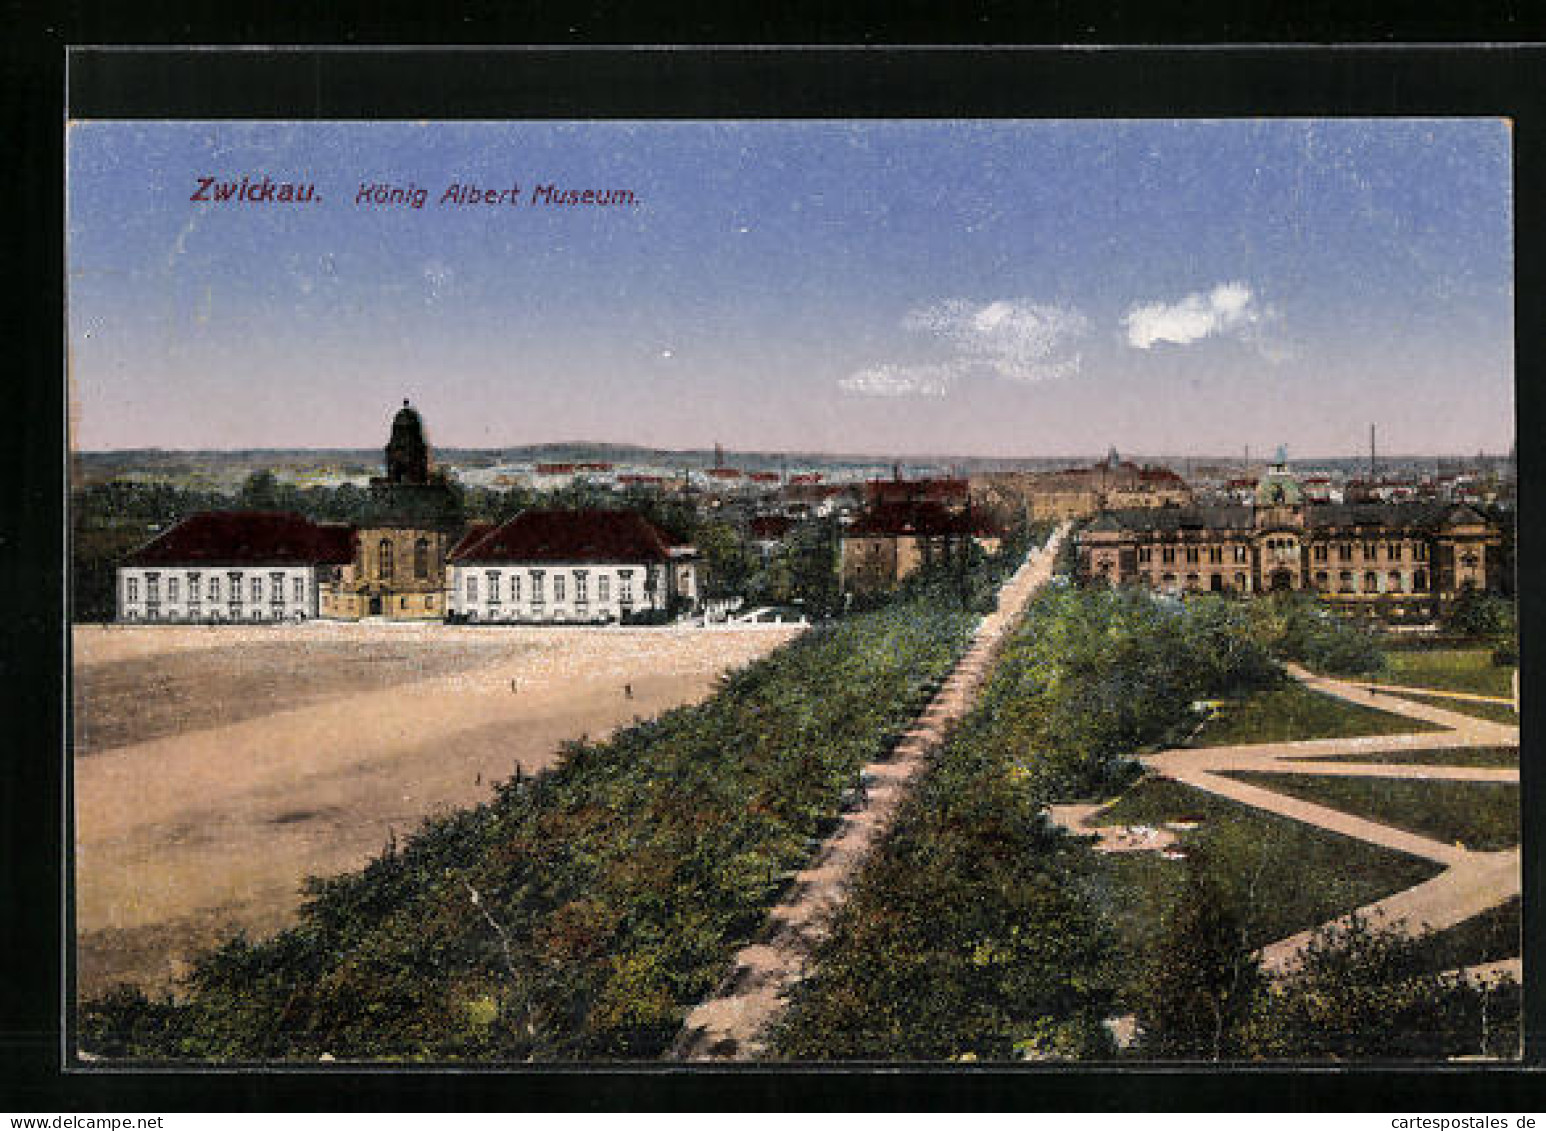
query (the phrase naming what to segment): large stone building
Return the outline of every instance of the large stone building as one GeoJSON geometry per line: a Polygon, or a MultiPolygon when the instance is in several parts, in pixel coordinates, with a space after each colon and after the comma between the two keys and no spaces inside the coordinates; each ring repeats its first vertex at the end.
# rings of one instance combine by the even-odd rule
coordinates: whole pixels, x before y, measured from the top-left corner
{"type": "Polygon", "coordinates": [[[527,510],[497,527],[474,527],[450,554],[450,613],[455,619],[484,623],[600,623],[622,621],[645,613],[664,614],[692,609],[698,598],[696,553],[691,546],[672,546],[660,531],[636,512],[604,510],[527,510]]]}
{"type": "Polygon", "coordinates": [[[1314,503],[1307,499],[1281,459],[1258,484],[1254,502],[1245,505],[1181,506],[1103,511],[1078,535],[1080,569],[1089,578],[1115,585],[1139,585],[1165,592],[1200,591],[1245,593],[1308,590],[1344,606],[1363,607],[1397,619],[1427,619],[1443,601],[1467,589],[1497,591],[1502,584],[1501,531],[1468,506],[1438,503],[1314,503]]]}
{"type": "Polygon", "coordinates": [[[1045,472],[986,472],[971,477],[973,503],[1006,522],[1012,514],[1038,521],[1061,521],[1091,517],[1103,509],[1130,509],[1166,506],[1184,506],[1193,502],[1193,494],[1187,483],[1173,471],[1159,466],[1142,466],[1121,458],[1113,448],[1104,460],[1088,466],[1045,472]]]}
{"type": "Polygon", "coordinates": [[[443,475],[432,470],[430,453],[420,416],[406,400],[395,417],[385,453],[386,475],[372,480],[363,513],[357,518],[356,555],[352,562],[335,568],[322,615],[338,619],[440,620],[446,615],[446,563],[448,552],[465,524],[455,494],[443,475]]]}
{"type": "Polygon", "coordinates": [[[991,554],[999,550],[1003,533],[980,514],[968,509],[957,510],[932,499],[922,498],[917,501],[880,503],[869,508],[842,532],[840,566],[842,588],[850,592],[865,593],[889,589],[914,572],[935,563],[953,559],[972,541],[991,554]]]}
{"type": "Polygon", "coordinates": [[[117,571],[118,620],[133,622],[275,622],[307,620],[325,615],[334,571],[346,567],[355,560],[354,530],[347,526],[314,523],[296,514],[258,511],[221,511],[191,515],[128,556],[117,571]]]}

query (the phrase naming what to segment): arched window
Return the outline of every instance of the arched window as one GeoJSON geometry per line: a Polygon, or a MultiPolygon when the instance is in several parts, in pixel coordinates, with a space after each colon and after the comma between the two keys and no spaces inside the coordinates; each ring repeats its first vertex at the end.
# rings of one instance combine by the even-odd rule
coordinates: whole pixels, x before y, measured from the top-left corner
{"type": "Polygon", "coordinates": [[[1402,574],[1398,571],[1389,571],[1388,578],[1387,591],[1395,593],[1399,593],[1403,591],[1402,574]]]}
{"type": "Polygon", "coordinates": [[[421,580],[429,578],[429,539],[421,537],[415,542],[414,553],[414,577],[421,580]]]}
{"type": "Polygon", "coordinates": [[[1378,575],[1373,571],[1366,571],[1363,578],[1363,588],[1365,592],[1378,592],[1379,588],[1378,575]]]}
{"type": "Polygon", "coordinates": [[[1329,586],[1329,581],[1327,571],[1317,571],[1314,575],[1314,579],[1315,587],[1320,590],[1326,590],[1329,586]]]}
{"type": "Polygon", "coordinates": [[[1428,586],[1428,581],[1426,570],[1419,569],[1414,571],[1413,580],[1413,592],[1419,592],[1427,591],[1428,586]]]}
{"type": "Polygon", "coordinates": [[[389,539],[382,538],[378,546],[378,577],[384,579],[391,579],[394,573],[393,548],[389,539]]]}
{"type": "Polygon", "coordinates": [[[1340,572],[1339,577],[1339,591],[1349,593],[1354,591],[1354,576],[1352,571],[1345,570],[1340,572]]]}

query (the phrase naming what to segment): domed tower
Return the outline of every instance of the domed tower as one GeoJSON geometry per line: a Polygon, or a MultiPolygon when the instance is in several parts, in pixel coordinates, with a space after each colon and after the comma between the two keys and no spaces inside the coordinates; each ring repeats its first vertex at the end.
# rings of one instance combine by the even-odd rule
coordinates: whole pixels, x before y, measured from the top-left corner
{"type": "Polygon", "coordinates": [[[391,484],[425,485],[429,483],[429,455],[421,418],[405,398],[402,408],[394,418],[390,440],[385,450],[386,457],[387,481],[391,484]]]}

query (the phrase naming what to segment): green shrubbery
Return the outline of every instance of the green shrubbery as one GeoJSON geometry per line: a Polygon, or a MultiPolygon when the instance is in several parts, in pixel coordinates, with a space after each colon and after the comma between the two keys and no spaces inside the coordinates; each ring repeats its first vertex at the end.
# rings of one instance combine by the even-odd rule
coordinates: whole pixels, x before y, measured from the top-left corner
{"type": "Polygon", "coordinates": [[[1356,917],[1350,925],[1320,930],[1286,975],[1259,993],[1248,1020],[1238,1034],[1244,1056],[1266,1059],[1307,1059],[1444,1058],[1458,1056],[1518,1057],[1520,1050],[1520,986],[1510,978],[1489,988],[1454,972],[1433,971],[1426,961],[1431,932],[1412,936],[1399,929],[1356,917]]]}
{"type": "Polygon", "coordinates": [[[182,1001],[150,1001],[135,991],[119,991],[80,1008],[81,1047],[101,1055],[162,1059],[425,1058],[537,1059],[657,1056],[665,1048],[689,1007],[712,989],[734,949],[754,933],[792,871],[804,865],[859,769],[897,739],[965,646],[972,618],[923,604],[897,605],[812,631],[765,659],[727,678],[713,699],[628,728],[604,743],[570,743],[560,768],[535,778],[505,782],[488,804],[431,821],[401,847],[392,846],[361,872],[314,882],[298,926],[260,944],[237,938],[200,960],[182,1001]]]}
{"type": "Polygon", "coordinates": [[[1280,659],[1296,662],[1323,673],[1346,676],[1368,676],[1378,674],[1386,665],[1377,634],[1369,628],[1334,614],[1311,595],[1284,593],[1261,596],[1250,603],[1251,631],[1256,640],[1280,659]]]}
{"type": "Polygon", "coordinates": [[[970,1054],[979,1057],[1092,1057],[1112,1052],[1103,1021],[1124,978],[1119,948],[1083,890],[1079,845],[1049,827],[1041,813],[1049,799],[1103,793],[1131,775],[1133,754],[1194,724],[1193,700],[1239,693],[1277,677],[1270,657],[1245,633],[1240,606],[1214,600],[1169,607],[1136,593],[1063,589],[1040,593],[1005,652],[979,706],[964,720],[904,807],[893,834],[861,875],[774,1039],[785,1057],[937,1058],[970,1054]]]}
{"type": "Polygon", "coordinates": [[[1193,1059],[1308,1060],[1442,1059],[1459,1056],[1518,1057],[1520,1046],[1520,987],[1509,977],[1488,986],[1452,972],[1434,970],[1429,960],[1432,932],[1408,933],[1395,924],[1376,924],[1356,914],[1347,925],[1321,928],[1288,970],[1273,979],[1263,977],[1249,947],[1226,926],[1232,916],[1217,892],[1196,892],[1176,914],[1177,925],[1186,929],[1146,965],[1135,988],[1140,1034],[1136,1055],[1193,1059]]]}

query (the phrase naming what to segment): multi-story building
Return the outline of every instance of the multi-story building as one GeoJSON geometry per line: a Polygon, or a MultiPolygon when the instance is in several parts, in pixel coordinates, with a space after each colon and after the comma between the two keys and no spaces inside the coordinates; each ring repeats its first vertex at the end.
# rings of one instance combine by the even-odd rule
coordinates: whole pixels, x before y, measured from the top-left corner
{"type": "Polygon", "coordinates": [[[1168,592],[1197,591],[1249,593],[1308,589],[1344,606],[1363,606],[1395,618],[1428,618],[1442,602],[1467,589],[1495,591],[1502,587],[1501,531],[1470,507],[1436,503],[1318,503],[1309,501],[1281,461],[1260,481],[1253,504],[1111,510],[1103,512],[1079,534],[1080,567],[1087,577],[1116,585],[1131,584],[1168,592]]]}
{"type": "Polygon", "coordinates": [[[1089,466],[1046,472],[989,472],[971,476],[972,499],[999,516],[1015,514],[1039,521],[1060,521],[1090,517],[1102,510],[1184,505],[1194,502],[1191,489],[1179,475],[1165,467],[1141,466],[1121,458],[1113,448],[1105,459],[1089,466]]]}
{"type": "Polygon", "coordinates": [[[956,511],[937,501],[886,503],[871,507],[842,532],[840,564],[842,588],[854,592],[873,592],[890,588],[920,568],[955,557],[972,541],[990,553],[998,551],[1002,541],[1002,532],[981,515],[968,510],[956,511]]]}
{"type": "Polygon", "coordinates": [[[450,612],[453,618],[470,622],[536,623],[599,623],[624,620],[638,613],[688,611],[698,600],[697,559],[693,547],[671,545],[658,529],[635,512],[603,510],[558,511],[536,510],[523,513],[496,527],[471,530],[450,554],[450,612]]]}
{"type": "Polygon", "coordinates": [[[354,532],[349,526],[313,523],[297,514],[253,511],[223,511],[198,513],[180,522],[128,556],[117,572],[118,620],[133,622],[275,622],[308,620],[324,615],[334,571],[355,559],[354,532]]]}

